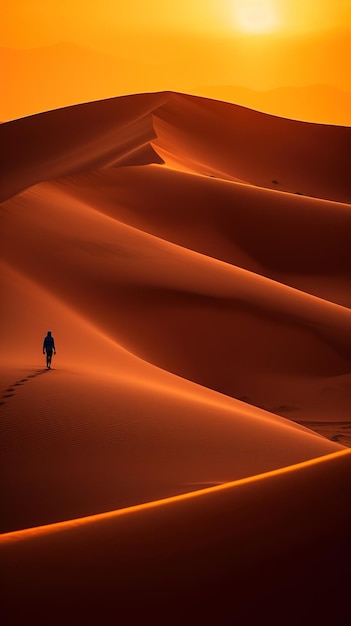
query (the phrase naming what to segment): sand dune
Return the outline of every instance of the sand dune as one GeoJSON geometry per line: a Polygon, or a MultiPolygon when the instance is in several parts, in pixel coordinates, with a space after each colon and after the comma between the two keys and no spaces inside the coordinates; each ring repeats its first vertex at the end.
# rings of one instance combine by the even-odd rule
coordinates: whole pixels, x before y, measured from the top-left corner
{"type": "MultiPolygon", "coordinates": [[[[45,319],[50,317],[61,330],[62,342],[56,372],[33,370],[29,359],[23,363],[26,367],[19,372],[16,367],[17,354],[9,358],[12,367],[3,378],[7,391],[3,400],[3,458],[7,476],[2,493],[9,505],[2,517],[2,530],[18,529],[118,508],[207,486],[249,476],[329,453],[341,447],[290,421],[275,416],[172,375],[137,358],[102,333],[97,325],[90,324],[52,295],[21,275],[3,267],[2,273],[8,282],[8,300],[13,308],[4,313],[18,331],[17,340],[34,353],[45,319]],[[30,308],[20,313],[22,301],[27,301],[30,292],[30,308]],[[32,331],[31,339],[25,339],[29,326],[32,331]],[[262,451],[256,454],[258,444],[262,451]]],[[[10,356],[10,337],[1,342],[10,356]]]]}
{"type": "Polygon", "coordinates": [[[344,559],[351,555],[346,531],[351,519],[347,484],[350,463],[351,335],[349,238],[351,222],[350,193],[346,158],[350,145],[350,129],[294,122],[203,99],[167,92],[112,99],[51,112],[0,125],[0,138],[5,148],[1,164],[1,287],[2,485],[1,551],[8,572],[5,593],[6,624],[23,623],[24,615],[36,614],[38,623],[61,623],[68,610],[76,622],[106,621],[117,601],[119,618],[134,624],[147,614],[154,623],[164,623],[163,612],[170,613],[167,623],[177,623],[187,606],[186,622],[234,624],[250,608],[252,620],[257,611],[275,620],[295,592],[295,617],[304,605],[310,616],[346,617],[346,608],[336,595],[345,588],[342,571],[337,585],[332,573],[336,539],[341,540],[344,559]],[[46,371],[40,345],[49,327],[58,345],[52,371],[46,371]],[[131,596],[138,598],[137,608],[131,609],[131,596]]]}
{"type": "Polygon", "coordinates": [[[1,130],[2,141],[6,148],[1,161],[1,199],[8,197],[35,183],[77,171],[91,170],[112,164],[137,146],[149,142],[154,138],[157,153],[169,163],[202,174],[212,175],[231,180],[239,180],[262,187],[275,188],[277,184],[284,190],[344,202],[350,202],[349,170],[347,161],[351,132],[349,128],[306,123],[279,118],[229,104],[180,94],[166,93],[135,95],[131,106],[129,96],[86,104],[25,118],[4,124],[1,130]]]}

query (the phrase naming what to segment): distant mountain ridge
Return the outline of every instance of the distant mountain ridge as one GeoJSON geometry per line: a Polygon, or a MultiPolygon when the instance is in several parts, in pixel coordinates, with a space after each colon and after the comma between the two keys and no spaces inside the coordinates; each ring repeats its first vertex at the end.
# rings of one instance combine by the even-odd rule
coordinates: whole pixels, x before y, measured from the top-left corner
{"type": "Polygon", "coordinates": [[[181,74],[174,61],[161,58],[157,65],[150,62],[133,59],[131,53],[126,51],[120,57],[67,42],[45,47],[19,50],[0,47],[0,63],[2,68],[3,86],[2,98],[0,102],[0,120],[7,121],[62,107],[128,94],[170,90],[227,101],[282,117],[329,124],[351,125],[351,93],[336,87],[319,84],[303,87],[288,86],[266,91],[258,91],[240,86],[240,77],[235,69],[237,85],[228,83],[226,68],[220,68],[220,58],[209,67],[206,59],[192,61],[192,82],[181,74]]]}
{"type": "Polygon", "coordinates": [[[264,91],[260,91],[233,85],[206,85],[194,87],[193,94],[238,104],[263,112],[287,118],[320,123],[347,126],[351,126],[351,93],[333,86],[316,84],[301,87],[287,86],[264,91]]]}

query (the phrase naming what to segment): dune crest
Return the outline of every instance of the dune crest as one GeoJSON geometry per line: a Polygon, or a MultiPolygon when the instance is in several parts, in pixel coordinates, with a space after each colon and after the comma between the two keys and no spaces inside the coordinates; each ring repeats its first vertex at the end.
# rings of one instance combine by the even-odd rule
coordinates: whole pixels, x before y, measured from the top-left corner
{"type": "Polygon", "coordinates": [[[172,154],[171,164],[180,163],[188,170],[274,189],[277,183],[284,191],[344,202],[350,202],[350,193],[347,159],[351,138],[351,128],[322,125],[283,119],[238,106],[188,95],[165,92],[122,97],[70,107],[8,122],[1,127],[1,139],[6,148],[1,166],[1,201],[38,182],[75,172],[107,166],[138,147],[150,141],[163,155],[172,154]],[[54,135],[49,132],[52,127],[56,129],[54,135]],[[22,180],[13,181],[22,174],[22,180]],[[17,149],[25,144],[26,149],[17,149]]]}

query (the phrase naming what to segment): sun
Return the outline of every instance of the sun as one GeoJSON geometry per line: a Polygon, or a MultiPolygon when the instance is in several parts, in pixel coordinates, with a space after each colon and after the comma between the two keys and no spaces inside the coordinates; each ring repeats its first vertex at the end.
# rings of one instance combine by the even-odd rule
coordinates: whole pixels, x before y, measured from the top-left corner
{"type": "Polygon", "coordinates": [[[274,4],[271,0],[236,0],[234,7],[234,14],[238,27],[242,30],[249,33],[268,33],[274,31],[278,26],[278,15],[277,10],[274,4]]]}

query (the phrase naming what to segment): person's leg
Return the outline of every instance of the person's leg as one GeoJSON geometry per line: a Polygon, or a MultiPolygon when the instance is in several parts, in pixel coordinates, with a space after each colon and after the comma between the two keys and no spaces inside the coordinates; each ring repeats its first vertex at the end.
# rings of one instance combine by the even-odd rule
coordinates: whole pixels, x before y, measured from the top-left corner
{"type": "Polygon", "coordinates": [[[49,368],[50,370],[51,366],[52,350],[47,350],[47,368],[49,368]]]}

